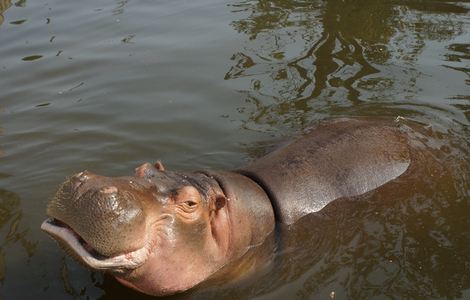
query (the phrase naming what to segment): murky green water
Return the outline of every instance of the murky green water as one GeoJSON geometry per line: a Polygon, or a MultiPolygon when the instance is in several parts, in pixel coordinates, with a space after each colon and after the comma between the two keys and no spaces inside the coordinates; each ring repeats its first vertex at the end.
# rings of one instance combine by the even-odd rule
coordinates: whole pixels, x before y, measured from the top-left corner
{"type": "Polygon", "coordinates": [[[429,125],[442,146],[442,159],[453,172],[434,186],[422,186],[414,197],[397,192],[396,203],[382,203],[379,198],[349,206],[330,219],[297,224],[288,248],[277,253],[277,268],[270,269],[253,280],[199,294],[187,294],[183,298],[284,299],[380,299],[470,298],[470,4],[462,1],[212,1],[88,1],[0,0],[0,299],[135,299],[139,295],[123,288],[110,278],[89,271],[68,258],[38,227],[44,218],[46,202],[66,175],[85,169],[107,175],[130,174],[138,164],[159,158],[171,169],[234,168],[260,155],[279,141],[299,132],[314,121],[334,116],[400,116],[429,125]]]}

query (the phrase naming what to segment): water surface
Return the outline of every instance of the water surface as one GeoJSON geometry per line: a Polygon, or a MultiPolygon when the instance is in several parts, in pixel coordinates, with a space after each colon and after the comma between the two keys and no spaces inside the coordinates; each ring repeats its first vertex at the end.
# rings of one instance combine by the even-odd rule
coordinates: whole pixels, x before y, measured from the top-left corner
{"type": "Polygon", "coordinates": [[[38,227],[45,217],[45,203],[66,176],[84,169],[107,175],[130,174],[139,163],[160,159],[171,169],[234,168],[261,155],[277,143],[301,132],[316,120],[340,116],[399,116],[428,126],[439,145],[442,160],[451,171],[437,186],[422,186],[416,196],[398,195],[394,204],[381,204],[379,197],[338,212],[338,218],[300,223],[290,236],[293,247],[275,252],[280,267],[259,272],[257,279],[200,293],[189,293],[182,298],[285,299],[329,299],[470,298],[470,188],[469,184],[470,164],[470,33],[469,4],[462,1],[354,1],[350,0],[308,1],[154,1],[147,3],[132,1],[25,1],[0,0],[0,299],[129,299],[139,295],[121,287],[112,279],[84,268],[66,256],[38,227]]]}

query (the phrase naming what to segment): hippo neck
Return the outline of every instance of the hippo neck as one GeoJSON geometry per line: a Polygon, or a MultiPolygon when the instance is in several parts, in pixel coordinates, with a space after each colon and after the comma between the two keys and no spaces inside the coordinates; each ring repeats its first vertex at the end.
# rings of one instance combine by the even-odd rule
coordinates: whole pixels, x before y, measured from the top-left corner
{"type": "Polygon", "coordinates": [[[268,235],[274,230],[275,222],[272,204],[270,200],[264,191],[259,185],[249,178],[243,175],[234,172],[224,171],[205,170],[199,172],[215,180],[221,188],[227,199],[226,209],[230,218],[230,247],[229,251],[232,258],[237,258],[244,254],[249,248],[263,243],[268,235]]]}

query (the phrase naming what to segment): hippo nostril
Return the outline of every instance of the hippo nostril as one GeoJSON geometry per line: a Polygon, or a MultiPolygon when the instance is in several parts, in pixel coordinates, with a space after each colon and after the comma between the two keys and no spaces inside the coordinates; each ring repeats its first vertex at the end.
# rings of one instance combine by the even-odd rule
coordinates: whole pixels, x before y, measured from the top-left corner
{"type": "Polygon", "coordinates": [[[106,186],[108,187],[104,187],[100,189],[100,192],[104,194],[115,194],[119,191],[118,190],[115,186],[106,186]]]}

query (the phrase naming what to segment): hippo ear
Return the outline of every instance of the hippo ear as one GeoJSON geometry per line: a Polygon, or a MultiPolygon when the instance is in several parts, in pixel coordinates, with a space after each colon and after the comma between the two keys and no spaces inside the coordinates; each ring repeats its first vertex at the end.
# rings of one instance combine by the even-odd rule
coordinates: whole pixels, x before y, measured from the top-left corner
{"type": "Polygon", "coordinates": [[[225,206],[227,201],[226,197],[223,195],[219,195],[221,196],[217,196],[214,202],[214,209],[217,211],[225,206]]]}
{"type": "Polygon", "coordinates": [[[222,252],[228,251],[230,241],[228,233],[230,230],[229,226],[230,220],[227,209],[222,209],[227,205],[227,201],[229,201],[224,194],[220,194],[214,195],[211,206],[211,212],[210,223],[212,235],[222,252]]]}
{"type": "Polygon", "coordinates": [[[157,160],[154,165],[154,167],[158,170],[163,172],[164,170],[165,172],[165,169],[161,161],[159,160],[157,160]]]}

